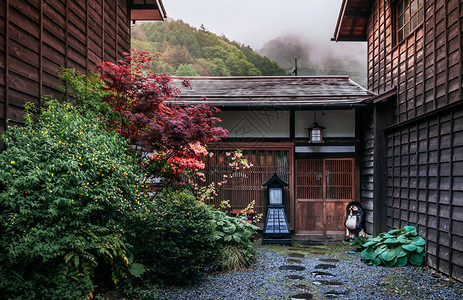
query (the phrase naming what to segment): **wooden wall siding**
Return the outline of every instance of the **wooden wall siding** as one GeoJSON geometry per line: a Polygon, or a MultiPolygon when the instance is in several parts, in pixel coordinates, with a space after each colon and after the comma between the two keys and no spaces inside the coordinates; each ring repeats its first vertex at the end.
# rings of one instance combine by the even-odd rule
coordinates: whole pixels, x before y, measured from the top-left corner
{"type": "MultiPolygon", "coordinates": [[[[264,222],[267,205],[267,201],[266,188],[261,185],[266,182],[276,173],[284,181],[290,184],[291,180],[291,167],[292,153],[287,149],[283,149],[263,150],[258,149],[254,150],[243,150],[243,157],[253,164],[252,168],[233,172],[233,178],[221,187],[217,197],[213,200],[212,204],[218,207],[221,201],[230,200],[231,209],[244,209],[251,201],[256,200],[255,209],[256,213],[264,213],[264,222]]],[[[225,153],[231,153],[237,148],[233,149],[210,150],[214,155],[205,159],[205,166],[206,181],[201,185],[208,185],[213,182],[218,182],[224,179],[224,175],[231,175],[231,168],[228,164],[231,160],[225,153]]],[[[289,211],[290,203],[290,191],[287,187],[285,190],[286,195],[286,210],[289,223],[290,221],[290,215],[289,211]]]]}
{"type": "Polygon", "coordinates": [[[369,24],[368,47],[368,69],[369,89],[378,93],[382,93],[394,87],[398,89],[398,102],[396,116],[398,122],[402,122],[444,106],[462,99],[462,37],[463,25],[462,0],[447,0],[425,1],[425,20],[409,36],[397,45],[393,45],[392,20],[392,8],[387,0],[377,0],[373,6],[369,24]]]}
{"type": "Polygon", "coordinates": [[[373,113],[366,113],[369,117],[363,125],[364,131],[363,138],[362,136],[363,142],[359,146],[359,151],[361,152],[360,159],[360,201],[363,203],[365,211],[365,232],[372,235],[374,231],[373,209],[374,205],[373,204],[374,199],[373,195],[374,191],[373,181],[374,169],[374,144],[373,113]]]}
{"type": "Polygon", "coordinates": [[[401,228],[406,225],[416,226],[419,232],[427,241],[426,249],[427,255],[426,261],[428,265],[463,282],[463,109],[461,104],[458,109],[442,113],[407,126],[403,126],[387,132],[387,173],[388,178],[387,193],[387,199],[388,229],[401,228]]]}
{"type": "Polygon", "coordinates": [[[102,61],[115,61],[122,58],[122,54],[130,49],[130,23],[126,0],[28,0],[24,1],[4,0],[0,6],[0,134],[6,129],[6,119],[10,120],[9,125],[23,124],[22,109],[25,102],[32,102],[39,103],[39,99],[45,95],[60,97],[59,87],[64,84],[58,79],[60,67],[74,68],[83,73],[87,73],[98,63],[102,61]]]}

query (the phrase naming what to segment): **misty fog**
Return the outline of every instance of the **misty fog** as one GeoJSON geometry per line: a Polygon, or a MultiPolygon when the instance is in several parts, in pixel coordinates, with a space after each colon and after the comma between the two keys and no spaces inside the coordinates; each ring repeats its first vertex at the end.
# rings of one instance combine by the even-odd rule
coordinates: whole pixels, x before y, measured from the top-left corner
{"type": "Polygon", "coordinates": [[[333,42],[327,37],[326,39],[314,40],[307,36],[300,36],[293,34],[287,34],[266,42],[262,48],[258,50],[258,53],[276,61],[276,62],[289,73],[293,69],[295,62],[295,57],[297,57],[297,65],[298,75],[349,75],[352,80],[365,87],[367,84],[367,76],[366,43],[333,42]]]}

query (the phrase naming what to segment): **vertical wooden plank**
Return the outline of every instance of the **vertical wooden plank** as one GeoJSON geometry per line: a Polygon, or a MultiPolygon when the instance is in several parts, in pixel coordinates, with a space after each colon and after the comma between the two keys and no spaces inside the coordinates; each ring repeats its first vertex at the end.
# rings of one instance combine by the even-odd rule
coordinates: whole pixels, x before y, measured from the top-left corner
{"type": "Polygon", "coordinates": [[[119,50],[119,33],[118,35],[119,27],[119,0],[115,0],[117,1],[114,1],[115,5],[115,20],[114,18],[115,26],[115,34],[114,32],[115,40],[115,53],[114,58],[115,62],[117,62],[119,58],[119,54],[118,56],[119,50]]]}
{"type": "Polygon", "coordinates": [[[295,137],[295,110],[290,110],[290,116],[289,120],[290,124],[290,131],[289,135],[291,140],[293,140],[295,137]]]}
{"type": "Polygon", "coordinates": [[[327,177],[326,160],[323,160],[322,164],[323,164],[322,168],[323,180],[322,199],[323,204],[322,202],[323,207],[322,212],[323,210],[323,235],[326,236],[326,232],[327,228],[326,223],[326,196],[327,184],[326,186],[327,177]]]}
{"type": "Polygon", "coordinates": [[[463,99],[463,80],[462,76],[463,70],[463,41],[462,37],[463,25],[463,20],[462,22],[463,16],[462,7],[463,5],[461,0],[460,1],[460,5],[456,6],[458,7],[458,33],[459,53],[459,84],[460,82],[459,91],[459,99],[463,99]]]}
{"type": "MultiPolygon", "coordinates": [[[[430,221],[429,212],[429,180],[426,181],[428,181],[426,185],[425,192],[426,197],[425,198],[425,209],[426,207],[425,214],[425,240],[428,241],[430,233],[429,230],[429,219],[430,221]]],[[[429,174],[429,150],[430,144],[427,140],[425,154],[426,152],[426,173],[424,177],[427,179],[427,177],[429,174]]],[[[428,120],[426,123],[426,137],[429,137],[430,129],[430,125],[428,120]]],[[[428,264],[429,262],[429,251],[426,251],[425,256],[425,263],[428,264]]],[[[428,243],[427,247],[430,244],[428,243]]]]}
{"type": "MultiPolygon", "coordinates": [[[[44,48],[43,39],[43,31],[44,23],[43,25],[44,19],[44,5],[43,0],[40,0],[39,6],[40,8],[39,16],[40,20],[39,27],[40,25],[39,44],[39,66],[38,70],[39,74],[38,73],[39,81],[39,100],[43,95],[43,46],[44,48]]],[[[38,101],[39,105],[40,107],[41,105],[42,101],[38,101]]]]}
{"type": "Polygon", "coordinates": [[[3,3],[5,3],[5,63],[4,61],[5,69],[5,89],[4,96],[5,94],[4,103],[5,108],[4,106],[3,126],[3,130],[7,130],[7,121],[9,113],[9,88],[10,84],[9,75],[9,23],[9,12],[10,0],[7,0],[3,3]]]}
{"type": "Polygon", "coordinates": [[[102,8],[101,9],[101,27],[102,25],[101,33],[101,60],[104,61],[105,61],[105,43],[106,45],[105,36],[105,25],[106,27],[105,20],[105,8],[106,0],[102,0],[104,1],[101,1],[102,8]]]}
{"type": "Polygon", "coordinates": [[[438,126],[437,133],[437,175],[436,173],[437,179],[437,210],[436,215],[437,219],[436,238],[436,251],[437,255],[436,260],[436,269],[440,269],[441,262],[441,258],[439,254],[441,249],[440,237],[441,229],[441,215],[440,211],[441,207],[439,201],[440,203],[440,197],[441,191],[440,184],[441,180],[440,175],[441,171],[440,164],[441,157],[440,153],[441,147],[441,140],[439,137],[441,130],[441,124],[442,120],[439,114],[437,125],[438,126]]]}
{"type": "Polygon", "coordinates": [[[64,23],[65,29],[65,68],[69,68],[69,1],[72,1],[70,0],[65,0],[65,25],[64,23]]]}
{"type": "Polygon", "coordinates": [[[377,235],[382,232],[386,231],[387,219],[386,215],[384,213],[386,210],[387,188],[387,178],[382,175],[386,173],[385,164],[386,164],[385,157],[386,157],[385,148],[386,147],[384,129],[392,121],[392,112],[391,105],[387,103],[379,103],[374,106],[374,113],[373,111],[374,121],[373,125],[374,131],[374,142],[373,159],[374,163],[373,170],[373,202],[374,208],[373,215],[374,223],[373,234],[377,235]]]}
{"type": "Polygon", "coordinates": [[[432,109],[436,109],[437,107],[437,49],[436,51],[437,43],[437,38],[436,40],[437,32],[436,34],[437,26],[437,18],[436,14],[437,10],[436,7],[437,3],[434,2],[433,7],[434,11],[433,12],[433,18],[434,22],[433,29],[434,34],[433,47],[433,61],[434,65],[433,72],[433,105],[432,109]]]}
{"type": "Polygon", "coordinates": [[[90,39],[89,34],[90,36],[89,23],[90,25],[89,18],[90,18],[89,13],[89,0],[85,0],[85,5],[86,9],[85,14],[86,26],[85,24],[86,39],[85,52],[86,50],[85,59],[85,67],[87,76],[91,75],[90,74],[90,69],[89,71],[90,64],[89,62],[90,58],[89,47],[90,39]]]}

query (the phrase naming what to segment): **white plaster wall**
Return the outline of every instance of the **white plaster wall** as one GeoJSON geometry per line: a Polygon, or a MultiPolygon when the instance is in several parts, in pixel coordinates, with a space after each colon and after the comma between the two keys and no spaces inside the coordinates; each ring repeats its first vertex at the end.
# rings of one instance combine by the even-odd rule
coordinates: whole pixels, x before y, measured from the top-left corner
{"type": "MultiPolygon", "coordinates": [[[[320,110],[316,111],[316,120],[319,125],[327,128],[323,130],[323,137],[355,137],[355,109],[351,110],[320,110]]],[[[306,128],[311,127],[314,122],[314,111],[295,111],[295,137],[307,137],[308,133],[306,128]]]]}
{"type": "Polygon", "coordinates": [[[296,146],[295,148],[295,152],[298,153],[354,153],[355,151],[355,146],[296,146]]]}
{"type": "Polygon", "coordinates": [[[223,120],[218,125],[230,131],[228,137],[233,138],[241,138],[245,137],[260,138],[288,138],[290,129],[289,119],[290,119],[288,111],[221,111],[216,115],[223,120]]]}

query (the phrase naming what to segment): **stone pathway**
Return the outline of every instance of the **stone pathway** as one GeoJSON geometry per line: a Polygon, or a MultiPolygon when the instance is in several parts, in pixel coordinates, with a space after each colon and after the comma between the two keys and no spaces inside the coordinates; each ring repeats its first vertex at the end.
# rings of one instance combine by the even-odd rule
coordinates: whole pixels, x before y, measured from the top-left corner
{"type": "Polygon", "coordinates": [[[360,261],[360,255],[345,243],[306,244],[300,243],[294,243],[292,247],[271,245],[256,245],[257,254],[257,262],[252,269],[236,272],[214,273],[206,274],[193,286],[167,287],[156,290],[157,299],[214,300],[218,299],[237,300],[268,300],[309,299],[317,300],[339,298],[343,299],[408,300],[438,299],[457,300],[463,299],[463,284],[451,280],[425,267],[406,266],[401,268],[391,268],[370,266],[360,261]]]}
{"type": "MultiPolygon", "coordinates": [[[[313,267],[317,270],[310,273],[316,280],[312,280],[312,284],[317,286],[338,287],[345,285],[341,281],[337,281],[331,279],[337,276],[328,272],[317,271],[320,269],[324,270],[336,268],[336,264],[327,264],[332,263],[340,262],[340,259],[328,258],[322,258],[318,261],[323,262],[313,267]]],[[[306,258],[304,254],[292,252],[288,254],[288,258],[286,260],[287,265],[280,266],[279,270],[290,271],[303,271],[306,269],[302,264],[302,259],[306,258]],[[299,258],[297,260],[293,257],[299,258]]],[[[298,300],[299,299],[313,299],[314,295],[308,291],[312,290],[309,286],[295,282],[290,286],[295,290],[300,292],[290,296],[290,299],[298,300]]],[[[324,296],[328,298],[337,298],[347,294],[347,291],[343,290],[334,290],[325,291],[324,296]]],[[[298,280],[303,280],[305,277],[301,275],[291,274],[284,277],[295,281],[298,280]]]]}

